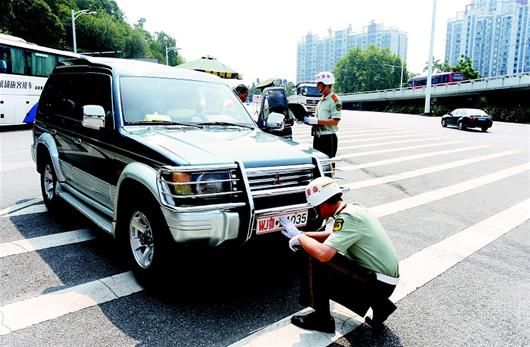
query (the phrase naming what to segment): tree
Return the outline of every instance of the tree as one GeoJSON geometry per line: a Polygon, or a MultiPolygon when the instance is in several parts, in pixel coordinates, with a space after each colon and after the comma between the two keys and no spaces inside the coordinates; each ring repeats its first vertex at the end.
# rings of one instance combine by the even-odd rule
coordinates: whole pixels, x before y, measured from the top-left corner
{"type": "MultiPolygon", "coordinates": [[[[398,87],[401,79],[401,58],[397,55],[392,53],[386,48],[382,49],[375,46],[371,46],[365,50],[357,48],[352,49],[343,57],[337,63],[335,69],[335,91],[344,93],[386,89],[398,87]]],[[[407,76],[406,66],[404,66],[403,76],[407,76]]]]}
{"type": "Polygon", "coordinates": [[[30,42],[53,47],[61,46],[64,40],[65,32],[64,26],[60,19],[53,13],[49,5],[43,0],[3,0],[0,9],[0,29],[11,34],[22,38],[30,42]]]}
{"type": "MultiPolygon", "coordinates": [[[[154,40],[151,44],[151,54],[158,59],[159,63],[165,64],[165,55],[166,47],[171,48],[176,47],[176,40],[172,37],[166,33],[162,31],[163,32],[155,32],[154,40]]],[[[172,49],[168,51],[168,65],[175,66],[183,63],[184,61],[182,56],[178,55],[178,50],[172,49]]]]}
{"type": "Polygon", "coordinates": [[[293,91],[295,87],[295,84],[293,82],[289,81],[288,81],[285,87],[286,92],[286,96],[288,96],[293,95],[293,91]]]}
{"type": "Polygon", "coordinates": [[[475,79],[479,78],[479,72],[474,69],[473,66],[471,59],[462,55],[459,60],[457,64],[454,67],[454,71],[463,73],[466,80],[469,79],[475,79]]]}
{"type": "MultiPolygon", "coordinates": [[[[446,61],[445,60],[442,64],[439,59],[435,59],[433,56],[433,72],[449,72],[453,71],[453,66],[452,66],[446,61]]],[[[428,62],[427,62],[423,70],[424,72],[428,71],[428,62]]]]}
{"type": "Polygon", "coordinates": [[[143,29],[136,27],[132,32],[130,36],[128,37],[124,47],[124,56],[127,58],[150,58],[150,48],[144,34],[143,29]]]}

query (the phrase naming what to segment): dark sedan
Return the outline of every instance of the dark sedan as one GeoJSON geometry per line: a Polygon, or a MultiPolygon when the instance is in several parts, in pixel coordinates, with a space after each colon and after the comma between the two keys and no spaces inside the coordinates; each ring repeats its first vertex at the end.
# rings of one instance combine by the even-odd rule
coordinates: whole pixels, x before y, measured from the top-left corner
{"type": "Polygon", "coordinates": [[[482,131],[485,132],[493,125],[492,116],[483,111],[483,110],[478,109],[462,108],[460,109],[456,109],[443,116],[442,115],[441,124],[443,127],[447,127],[449,125],[458,127],[458,129],[463,130],[466,128],[481,128],[482,131]]]}

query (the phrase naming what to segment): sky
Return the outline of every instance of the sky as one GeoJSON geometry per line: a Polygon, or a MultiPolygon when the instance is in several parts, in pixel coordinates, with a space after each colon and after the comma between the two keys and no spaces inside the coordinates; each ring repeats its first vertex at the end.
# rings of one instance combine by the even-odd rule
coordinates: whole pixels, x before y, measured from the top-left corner
{"type": "MultiPolygon", "coordinates": [[[[151,32],[163,31],[174,37],[180,54],[188,61],[210,54],[243,75],[245,83],[249,84],[257,79],[282,78],[295,82],[296,78],[296,54],[297,44],[309,32],[323,36],[327,35],[328,29],[343,30],[351,24],[353,32],[359,32],[372,21],[397,28],[408,34],[408,46],[407,63],[409,71],[421,73],[428,59],[432,17],[433,0],[345,0],[323,1],[306,0],[302,1],[271,0],[261,1],[238,1],[203,0],[185,1],[155,0],[116,0],[129,23],[134,24],[142,17],[146,19],[144,28],[151,32]]],[[[448,19],[456,17],[457,12],[462,12],[471,0],[437,0],[436,5],[435,35],[433,56],[443,60],[445,52],[445,38],[448,19]]]]}

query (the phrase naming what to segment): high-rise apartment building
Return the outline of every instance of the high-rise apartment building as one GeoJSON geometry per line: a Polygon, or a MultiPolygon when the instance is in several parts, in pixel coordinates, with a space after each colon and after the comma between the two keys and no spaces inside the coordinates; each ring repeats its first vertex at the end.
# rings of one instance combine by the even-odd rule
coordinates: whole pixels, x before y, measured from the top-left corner
{"type": "Polygon", "coordinates": [[[311,33],[307,34],[302,41],[298,43],[297,50],[297,82],[312,80],[319,71],[333,71],[336,62],[352,48],[360,48],[365,49],[372,45],[382,48],[387,48],[393,53],[399,55],[405,62],[407,55],[407,34],[395,28],[386,28],[381,24],[377,24],[372,21],[369,25],[363,28],[362,32],[358,33],[352,32],[351,24],[347,29],[335,31],[330,30],[327,37],[320,37],[311,33]]]}
{"type": "Polygon", "coordinates": [[[461,55],[471,58],[474,67],[482,77],[512,74],[530,71],[530,25],[528,0],[474,0],[466,7],[464,12],[457,13],[457,17],[448,21],[446,41],[445,60],[452,64],[457,63],[461,55]]]}

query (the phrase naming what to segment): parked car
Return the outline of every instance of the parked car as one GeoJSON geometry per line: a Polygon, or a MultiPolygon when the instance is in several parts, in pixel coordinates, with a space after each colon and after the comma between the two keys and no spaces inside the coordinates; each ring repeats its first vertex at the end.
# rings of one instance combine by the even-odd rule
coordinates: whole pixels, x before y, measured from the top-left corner
{"type": "Polygon", "coordinates": [[[442,115],[441,124],[443,127],[447,127],[449,125],[458,127],[458,129],[463,130],[467,128],[481,128],[482,131],[485,132],[491,127],[493,123],[492,116],[488,114],[482,110],[478,109],[464,108],[459,108],[461,109],[456,109],[443,116],[442,115]]]}
{"type": "MultiPolygon", "coordinates": [[[[306,204],[304,190],[310,179],[331,173],[331,159],[311,148],[262,131],[224,81],[213,75],[151,63],[119,59],[87,57],[61,63],[50,76],[42,92],[34,126],[32,152],[40,177],[43,200],[50,211],[57,211],[64,201],[77,209],[123,245],[135,273],[142,278],[158,275],[171,258],[170,246],[183,245],[190,247],[197,245],[237,247],[253,239],[257,241],[280,229],[279,216],[286,216],[301,228],[310,221],[310,211],[306,204]]],[[[272,128],[280,125],[272,121],[262,126],[272,128]]]]}

